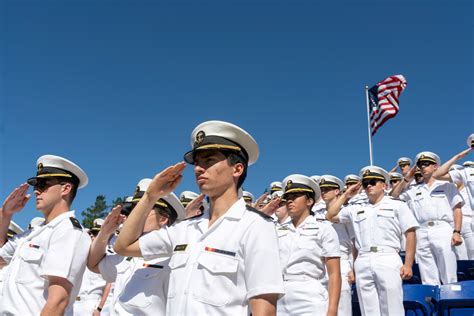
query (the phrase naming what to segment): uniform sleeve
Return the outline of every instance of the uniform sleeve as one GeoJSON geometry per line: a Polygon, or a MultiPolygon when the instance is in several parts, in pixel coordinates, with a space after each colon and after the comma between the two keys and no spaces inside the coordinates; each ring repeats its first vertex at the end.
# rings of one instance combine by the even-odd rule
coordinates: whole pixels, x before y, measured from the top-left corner
{"type": "Polygon", "coordinates": [[[466,186],[467,182],[467,180],[464,176],[464,172],[463,172],[460,170],[452,170],[448,172],[453,182],[458,185],[463,184],[466,186]]]}
{"type": "Polygon", "coordinates": [[[350,217],[350,213],[352,209],[353,207],[354,209],[354,205],[350,205],[348,206],[342,207],[342,208],[338,214],[338,216],[337,214],[340,223],[349,223],[351,219],[350,217]]]}
{"type": "Polygon", "coordinates": [[[14,237],[14,238],[6,242],[0,250],[0,255],[7,264],[9,264],[12,258],[17,247],[17,238],[14,237]]]}
{"type": "Polygon", "coordinates": [[[413,213],[410,209],[406,203],[402,202],[399,203],[398,219],[401,227],[402,233],[404,233],[411,228],[417,228],[420,226],[415,218],[413,213]]]}
{"type": "Polygon", "coordinates": [[[49,241],[49,246],[45,254],[40,270],[40,275],[44,277],[55,276],[67,279],[70,283],[74,284],[81,281],[85,268],[91,241],[90,237],[81,229],[74,228],[68,218],[54,228],[49,241]]]}
{"type": "Polygon", "coordinates": [[[164,225],[161,229],[150,232],[144,235],[139,238],[139,246],[142,256],[146,260],[152,260],[161,257],[166,257],[171,256],[173,250],[173,246],[171,236],[174,232],[176,226],[168,227],[164,225]]]}
{"type": "Polygon", "coordinates": [[[465,204],[464,200],[455,185],[451,183],[446,183],[446,191],[449,204],[452,209],[458,204],[461,203],[460,206],[462,206],[465,204]]]}
{"type": "Polygon", "coordinates": [[[321,236],[321,240],[322,256],[326,258],[331,257],[341,257],[340,250],[340,245],[337,233],[331,224],[326,224],[322,225],[321,236]]]}
{"type": "Polygon", "coordinates": [[[110,282],[115,282],[118,272],[117,268],[119,265],[124,259],[124,257],[117,254],[108,254],[100,261],[98,266],[100,273],[105,281],[110,282]]]}
{"type": "Polygon", "coordinates": [[[245,283],[247,287],[247,299],[264,294],[284,294],[283,280],[279,254],[276,230],[274,224],[261,218],[254,221],[250,226],[247,232],[243,237],[241,241],[245,256],[244,257],[245,283]]]}
{"type": "Polygon", "coordinates": [[[410,200],[410,196],[408,192],[411,189],[407,189],[405,190],[399,195],[399,199],[405,202],[408,202],[410,200]]]}

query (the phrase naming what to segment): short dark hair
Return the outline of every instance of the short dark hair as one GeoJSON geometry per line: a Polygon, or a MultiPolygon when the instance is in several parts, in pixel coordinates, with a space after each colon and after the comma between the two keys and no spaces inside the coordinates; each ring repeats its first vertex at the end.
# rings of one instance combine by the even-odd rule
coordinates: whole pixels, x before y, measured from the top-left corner
{"type": "Polygon", "coordinates": [[[247,162],[244,158],[237,154],[233,152],[224,152],[224,154],[230,166],[234,166],[238,163],[242,163],[244,166],[244,170],[240,177],[239,178],[237,184],[237,190],[241,187],[245,180],[247,175],[247,170],[248,166],[247,162]]]}

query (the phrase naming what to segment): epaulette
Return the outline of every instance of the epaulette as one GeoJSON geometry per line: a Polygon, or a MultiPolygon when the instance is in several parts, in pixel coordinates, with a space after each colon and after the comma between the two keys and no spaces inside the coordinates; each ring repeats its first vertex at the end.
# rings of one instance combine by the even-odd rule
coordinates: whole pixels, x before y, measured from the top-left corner
{"type": "Polygon", "coordinates": [[[198,218],[202,216],[203,216],[204,212],[203,212],[200,214],[196,215],[189,218],[186,218],[181,221],[185,221],[198,218]]]}
{"type": "Polygon", "coordinates": [[[268,219],[272,220],[272,217],[248,205],[246,205],[246,209],[249,211],[256,213],[266,219],[268,219]]]}
{"type": "Polygon", "coordinates": [[[70,220],[74,228],[76,228],[82,230],[83,228],[78,220],[74,217],[70,217],[70,220]]]}

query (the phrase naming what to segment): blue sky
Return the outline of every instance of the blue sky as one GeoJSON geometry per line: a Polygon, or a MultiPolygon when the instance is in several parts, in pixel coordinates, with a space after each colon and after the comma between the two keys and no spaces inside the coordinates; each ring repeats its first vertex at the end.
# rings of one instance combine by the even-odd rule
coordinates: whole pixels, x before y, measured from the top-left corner
{"type": "MultiPolygon", "coordinates": [[[[42,154],[57,154],[77,162],[90,176],[90,184],[78,193],[74,206],[77,214],[92,204],[98,194],[104,194],[110,202],[113,198],[131,194],[140,178],[151,177],[163,168],[180,160],[190,146],[190,132],[202,121],[213,119],[229,121],[249,131],[260,144],[260,160],[250,168],[245,188],[258,196],[273,181],[281,180],[291,173],[344,175],[357,172],[368,163],[367,119],[364,86],[372,86],[389,75],[404,74],[409,84],[400,97],[400,113],[383,126],[373,138],[375,164],[390,170],[400,156],[413,157],[422,150],[437,152],[444,161],[466,147],[466,137],[474,131],[473,98],[473,1],[232,1],[3,1],[0,5],[0,199],[4,199],[13,188],[35,174],[35,162],[42,154]]],[[[24,228],[32,217],[40,215],[32,201],[13,219],[24,228]]],[[[177,191],[196,190],[192,167],[188,167],[177,191]]]]}

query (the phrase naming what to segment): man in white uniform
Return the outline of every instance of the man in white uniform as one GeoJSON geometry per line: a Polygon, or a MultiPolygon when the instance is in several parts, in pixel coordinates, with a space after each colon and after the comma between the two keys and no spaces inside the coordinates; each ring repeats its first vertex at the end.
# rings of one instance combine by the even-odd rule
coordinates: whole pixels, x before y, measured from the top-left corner
{"type": "MultiPolygon", "coordinates": [[[[464,203],[455,185],[448,182],[437,180],[432,176],[440,164],[440,158],[432,152],[421,152],[416,157],[416,164],[423,174],[424,183],[411,186],[399,196],[401,200],[408,202],[420,226],[417,232],[417,240],[416,259],[418,263],[423,284],[434,285],[446,284],[457,282],[457,266],[454,248],[462,243],[461,235],[462,219],[461,207],[464,203]]],[[[414,167],[401,184],[406,185],[411,182],[414,167]]],[[[396,185],[391,194],[401,187],[396,185]]]]}
{"type": "MultiPolygon", "coordinates": [[[[99,272],[107,282],[115,282],[113,296],[111,304],[110,315],[165,315],[167,291],[170,271],[167,258],[161,258],[150,260],[145,260],[141,258],[125,257],[118,254],[106,253],[107,242],[120,224],[124,218],[119,216],[120,207],[116,207],[106,219],[97,238],[92,245],[88,261],[88,267],[95,272],[99,272]]],[[[170,193],[157,201],[149,211],[144,228],[145,234],[169,224],[172,225],[175,221],[184,219],[186,213],[181,203],[174,194],[170,193]]],[[[151,182],[151,179],[141,179],[131,202],[138,203],[151,182]]]]}
{"type": "Polygon", "coordinates": [[[126,222],[115,244],[115,250],[120,254],[127,256],[143,256],[146,260],[162,256],[171,256],[170,263],[171,273],[168,294],[167,315],[246,315],[250,312],[254,315],[275,315],[276,302],[280,294],[284,293],[275,227],[269,216],[265,215],[245,204],[244,200],[238,198],[238,190],[245,179],[248,165],[254,163],[258,157],[258,145],[247,132],[232,124],[220,121],[208,121],[197,126],[191,136],[192,150],[185,154],[185,160],[194,166],[194,173],[201,192],[210,198],[210,209],[201,216],[183,221],[171,227],[152,232],[140,238],[143,230],[146,213],[156,200],[175,188],[180,181],[185,164],[182,162],[168,168],[156,175],[146,192],[126,222]]]}
{"type": "Polygon", "coordinates": [[[37,175],[14,190],[4,202],[0,215],[0,242],[3,246],[0,250],[0,265],[10,264],[9,272],[4,281],[2,302],[0,304],[0,315],[63,315],[68,305],[73,303],[80,288],[90,244],[90,238],[74,216],[74,212],[70,210],[70,206],[75,196],[77,189],[86,186],[88,179],[83,170],[72,162],[61,157],[50,155],[46,155],[39,158],[37,162],[37,175]],[[6,233],[13,214],[21,211],[29,198],[28,189],[28,184],[33,186],[36,199],[36,208],[44,214],[45,220],[44,224],[15,237],[6,243],[6,233]]]}
{"type": "Polygon", "coordinates": [[[354,230],[358,255],[354,263],[357,291],[362,315],[375,316],[381,315],[392,316],[404,316],[402,279],[411,279],[416,240],[415,231],[418,225],[413,215],[405,203],[395,200],[385,195],[384,191],[389,181],[389,174],[381,168],[374,166],[368,166],[361,170],[362,183],[368,198],[368,203],[350,205],[341,209],[350,197],[359,189],[359,185],[351,187],[334,202],[328,206],[327,218],[334,222],[351,223],[354,230]],[[403,264],[399,255],[402,234],[406,235],[406,252],[405,263],[403,264]]]}

